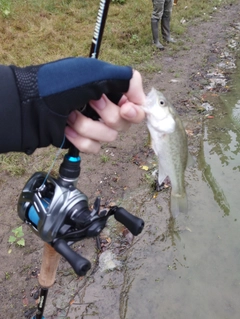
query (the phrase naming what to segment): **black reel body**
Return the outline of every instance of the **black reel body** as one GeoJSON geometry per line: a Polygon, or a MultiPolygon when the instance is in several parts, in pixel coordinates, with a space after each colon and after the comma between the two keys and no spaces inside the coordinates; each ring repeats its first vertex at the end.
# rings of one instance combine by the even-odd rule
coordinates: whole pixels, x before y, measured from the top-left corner
{"type": "Polygon", "coordinates": [[[93,210],[89,211],[88,198],[81,191],[74,186],[73,180],[64,178],[60,174],[58,180],[42,172],[37,172],[27,182],[19,198],[18,205],[18,213],[20,218],[31,227],[34,232],[45,242],[49,243],[58,252],[65,257],[79,276],[85,275],[91,266],[89,261],[71,249],[70,245],[85,238],[98,236],[104,227],[106,226],[107,220],[110,216],[114,215],[115,219],[125,225],[135,236],[142,232],[144,225],[143,220],[134,216],[121,207],[115,206],[108,210],[104,209],[100,211],[100,197],[96,198],[94,205],[93,210]]]}
{"type": "Polygon", "coordinates": [[[30,225],[34,232],[45,242],[51,243],[61,235],[61,229],[65,224],[67,215],[75,205],[81,202],[87,203],[87,197],[71,184],[65,186],[57,180],[50,176],[46,177],[48,174],[41,172],[37,172],[27,182],[20,196],[18,203],[18,213],[20,218],[25,222],[30,225]]]}

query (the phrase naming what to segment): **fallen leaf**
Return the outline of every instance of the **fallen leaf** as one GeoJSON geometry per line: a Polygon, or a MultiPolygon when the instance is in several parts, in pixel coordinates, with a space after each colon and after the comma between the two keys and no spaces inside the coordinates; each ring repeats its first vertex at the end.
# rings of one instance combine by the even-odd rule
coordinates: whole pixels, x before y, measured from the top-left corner
{"type": "Polygon", "coordinates": [[[185,129],[185,130],[187,134],[187,135],[192,136],[193,136],[193,132],[194,131],[190,130],[185,129]]]}
{"type": "Polygon", "coordinates": [[[112,207],[116,206],[116,202],[111,202],[107,205],[110,207],[112,207]]]}
{"type": "Polygon", "coordinates": [[[71,300],[70,300],[69,304],[71,305],[76,301],[73,299],[71,300]]]}
{"type": "Polygon", "coordinates": [[[106,240],[108,243],[111,243],[111,238],[109,237],[107,237],[106,240]]]}
{"type": "Polygon", "coordinates": [[[149,167],[144,165],[142,166],[140,166],[140,168],[146,171],[150,170],[149,169],[149,167]]]}
{"type": "Polygon", "coordinates": [[[24,296],[22,300],[23,302],[23,306],[26,306],[24,307],[28,306],[28,299],[25,297],[24,296]]]}

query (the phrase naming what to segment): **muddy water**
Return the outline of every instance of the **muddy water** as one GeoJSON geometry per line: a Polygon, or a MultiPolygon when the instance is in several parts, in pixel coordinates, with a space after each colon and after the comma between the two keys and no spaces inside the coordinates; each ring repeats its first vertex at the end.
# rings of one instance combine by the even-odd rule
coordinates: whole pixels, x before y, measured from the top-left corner
{"type": "Polygon", "coordinates": [[[188,215],[181,215],[175,223],[170,220],[168,214],[168,200],[161,195],[154,199],[149,200],[140,193],[131,195],[132,205],[139,207],[139,214],[144,217],[146,224],[145,231],[132,248],[128,256],[124,283],[121,296],[120,315],[121,319],[144,319],[148,318],[155,319],[191,319],[212,319],[239,318],[240,308],[240,215],[240,194],[239,190],[240,176],[240,71],[234,79],[233,91],[212,102],[217,104],[217,109],[214,113],[214,119],[210,119],[205,122],[202,147],[196,167],[188,170],[186,175],[189,204],[189,210],[188,215]]]}

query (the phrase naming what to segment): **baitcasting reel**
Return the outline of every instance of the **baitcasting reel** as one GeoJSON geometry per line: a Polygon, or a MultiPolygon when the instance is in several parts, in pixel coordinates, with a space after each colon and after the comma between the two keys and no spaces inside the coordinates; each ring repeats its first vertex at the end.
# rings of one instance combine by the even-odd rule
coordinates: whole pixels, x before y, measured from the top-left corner
{"type": "Polygon", "coordinates": [[[109,217],[114,215],[115,219],[126,226],[135,236],[142,232],[144,225],[144,220],[134,216],[121,207],[115,206],[108,210],[100,210],[100,197],[96,198],[92,212],[89,210],[88,199],[75,185],[80,172],[80,157],[67,154],[64,159],[59,171],[59,177],[56,179],[42,172],[35,173],[27,182],[20,196],[18,203],[18,213],[20,218],[31,227],[34,232],[45,242],[49,244],[69,262],[77,275],[82,276],[90,269],[91,265],[89,261],[70,248],[70,245],[85,238],[98,236],[105,226],[109,217]]]}

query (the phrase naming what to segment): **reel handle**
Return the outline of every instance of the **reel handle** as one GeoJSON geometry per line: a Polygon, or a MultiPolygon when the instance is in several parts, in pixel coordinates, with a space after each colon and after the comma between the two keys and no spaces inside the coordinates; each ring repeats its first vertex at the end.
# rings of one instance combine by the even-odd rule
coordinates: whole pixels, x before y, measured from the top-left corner
{"type": "Polygon", "coordinates": [[[59,239],[54,242],[53,247],[56,251],[66,259],[72,267],[77,275],[80,276],[85,276],[87,272],[91,267],[91,263],[85,258],[80,255],[70,248],[66,241],[62,239],[59,239]]]}
{"type": "Polygon", "coordinates": [[[135,216],[130,213],[122,207],[116,207],[118,208],[114,209],[114,216],[117,221],[121,223],[128,228],[129,231],[135,236],[136,236],[141,233],[144,227],[144,222],[142,219],[135,216]]]}
{"type": "MultiPolygon", "coordinates": [[[[85,276],[88,271],[91,267],[90,261],[80,255],[70,248],[70,247],[64,239],[57,239],[52,245],[55,250],[67,260],[74,270],[78,276],[85,276]]],[[[141,233],[144,227],[144,222],[142,219],[135,216],[130,213],[122,207],[116,207],[112,209],[115,219],[119,222],[126,226],[133,235],[136,236],[141,233]]],[[[104,226],[100,224],[96,223],[96,225],[90,229],[93,233],[89,233],[90,237],[97,235],[104,226]]],[[[105,223],[107,221],[104,221],[104,225],[105,223]]]]}

